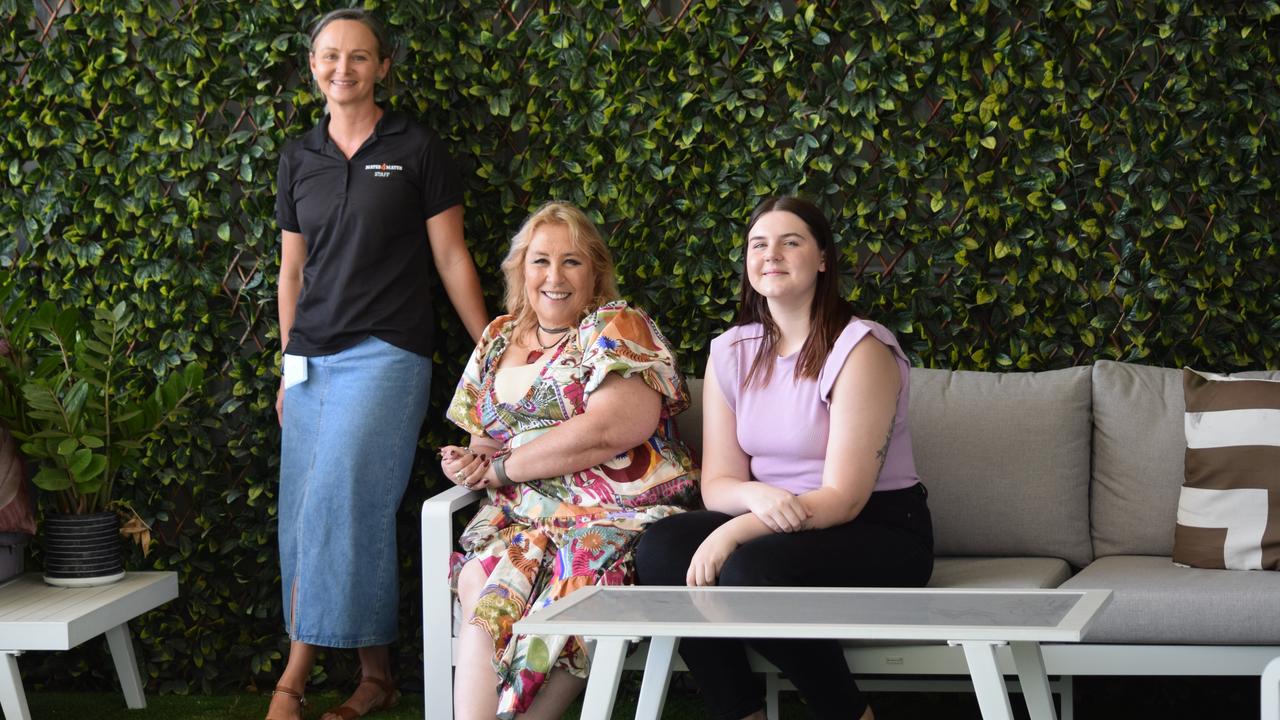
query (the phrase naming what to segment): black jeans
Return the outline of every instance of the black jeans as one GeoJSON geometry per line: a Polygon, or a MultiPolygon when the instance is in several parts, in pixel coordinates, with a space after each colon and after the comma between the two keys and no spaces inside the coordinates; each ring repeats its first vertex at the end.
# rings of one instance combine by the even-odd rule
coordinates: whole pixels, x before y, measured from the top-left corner
{"type": "MultiPolygon", "coordinates": [[[[733,552],[720,571],[718,586],[891,587],[925,586],[933,568],[933,535],[925,488],[919,484],[903,490],[875,492],[859,515],[849,523],[824,529],[772,534],[744,543],[733,552]]],[[[848,668],[840,645],[836,640],[686,639],[680,641],[679,650],[714,717],[724,720],[738,720],[764,707],[762,679],[750,670],[745,650],[747,644],[784,673],[800,692],[814,718],[859,718],[867,705],[848,668]]],[[[732,517],[715,511],[694,511],[665,518],[643,532],[635,554],[639,585],[684,585],[689,561],[704,539],[732,517]]]]}

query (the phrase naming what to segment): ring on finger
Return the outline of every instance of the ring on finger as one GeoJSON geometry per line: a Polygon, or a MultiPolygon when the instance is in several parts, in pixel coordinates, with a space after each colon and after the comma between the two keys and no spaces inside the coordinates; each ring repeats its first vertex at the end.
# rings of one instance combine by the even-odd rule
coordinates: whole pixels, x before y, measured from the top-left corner
{"type": "Polygon", "coordinates": [[[466,485],[466,474],[464,470],[458,470],[454,476],[455,481],[461,484],[466,485]]]}

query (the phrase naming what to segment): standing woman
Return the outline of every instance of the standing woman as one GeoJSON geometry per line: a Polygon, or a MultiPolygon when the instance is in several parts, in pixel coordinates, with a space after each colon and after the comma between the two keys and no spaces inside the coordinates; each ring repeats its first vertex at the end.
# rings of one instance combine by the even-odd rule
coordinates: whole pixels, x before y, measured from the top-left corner
{"type": "Polygon", "coordinates": [[[463,238],[462,185],[441,142],[430,131],[375,102],[375,88],[390,70],[392,51],[379,23],[362,9],[343,9],[324,15],[311,30],[310,67],[316,86],[326,99],[327,114],[319,124],[284,149],[279,166],[276,216],[283,233],[278,302],[285,371],[275,406],[282,426],[279,540],[285,624],[291,641],[288,661],[271,700],[268,718],[290,720],[301,717],[305,684],[313,668],[317,646],[358,649],[363,678],[347,702],[323,715],[325,720],[356,717],[393,706],[399,696],[392,681],[388,646],[397,635],[398,591],[395,514],[408,480],[428,400],[433,342],[431,275],[438,271],[450,300],[473,339],[478,338],[487,320],[477,274],[463,238]]]}
{"type": "MultiPolygon", "coordinates": [[[[924,586],[932,572],[932,527],[924,490],[914,468],[907,418],[909,365],[893,334],[877,323],[857,318],[838,292],[839,261],[829,224],[814,204],[796,197],[769,198],[756,207],[748,224],[742,297],[737,325],[713,340],[703,389],[704,448],[701,493],[707,509],[662,519],[642,535],[636,555],[638,580],[645,585],[854,587],[861,586],[924,586]]],[[[848,670],[840,645],[835,640],[759,640],[683,639],[679,649],[714,717],[726,720],[763,717],[762,687],[748,665],[744,645],[752,646],[794,682],[815,718],[872,718],[872,714],[848,670]]]]}

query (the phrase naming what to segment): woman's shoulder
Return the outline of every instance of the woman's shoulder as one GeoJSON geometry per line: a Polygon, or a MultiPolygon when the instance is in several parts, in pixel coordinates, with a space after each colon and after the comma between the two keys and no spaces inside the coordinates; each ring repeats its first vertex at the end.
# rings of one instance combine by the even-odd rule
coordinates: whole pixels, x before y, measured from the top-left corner
{"type": "Polygon", "coordinates": [[[612,326],[629,327],[637,323],[648,326],[653,325],[653,321],[647,312],[623,299],[618,299],[604,303],[585,316],[579,326],[579,331],[601,331],[612,326]]]}
{"type": "Polygon", "coordinates": [[[279,156],[281,164],[290,163],[295,162],[304,149],[308,140],[313,136],[315,129],[310,127],[306,132],[289,137],[282,147],[279,156]]]}
{"type": "Polygon", "coordinates": [[[624,300],[619,299],[604,303],[586,316],[581,322],[578,328],[579,336],[583,343],[583,347],[591,347],[603,341],[610,349],[615,341],[622,340],[652,349],[669,348],[669,344],[653,319],[645,310],[624,300]]]}
{"type": "Polygon", "coordinates": [[[422,122],[419,118],[398,110],[391,110],[387,112],[388,126],[395,126],[409,138],[425,146],[429,146],[442,144],[439,134],[430,127],[422,122]]]}
{"type": "Polygon", "coordinates": [[[854,316],[848,322],[835,343],[837,347],[843,346],[849,349],[865,338],[869,336],[887,346],[897,354],[902,352],[895,334],[885,326],[875,321],[854,316]]]}
{"type": "Polygon", "coordinates": [[[498,316],[490,321],[482,332],[480,342],[480,346],[486,346],[491,343],[494,339],[510,331],[514,326],[515,316],[508,314],[498,316]]]}
{"type": "Polygon", "coordinates": [[[752,350],[764,336],[763,326],[759,323],[735,324],[721,334],[713,338],[710,344],[713,353],[728,352],[730,348],[742,346],[752,350]]]}
{"type": "Polygon", "coordinates": [[[855,347],[868,337],[878,342],[885,347],[898,365],[901,373],[905,376],[909,364],[894,334],[880,323],[862,318],[852,317],[834,344],[819,374],[818,380],[821,394],[824,399],[829,397],[835,381],[855,347]]]}

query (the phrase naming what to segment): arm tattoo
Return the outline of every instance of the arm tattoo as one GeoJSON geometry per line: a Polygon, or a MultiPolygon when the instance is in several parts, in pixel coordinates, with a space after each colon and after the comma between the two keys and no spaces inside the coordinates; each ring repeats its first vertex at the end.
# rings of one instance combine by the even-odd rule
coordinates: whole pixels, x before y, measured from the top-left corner
{"type": "MultiPolygon", "coordinates": [[[[895,411],[887,432],[886,437],[882,446],[876,453],[876,457],[878,461],[878,465],[876,477],[878,479],[886,461],[896,422],[896,415],[897,401],[895,401],[895,411]]],[[[898,398],[901,398],[900,392],[898,398]]]]}

